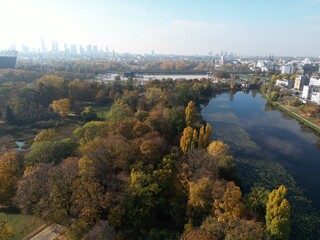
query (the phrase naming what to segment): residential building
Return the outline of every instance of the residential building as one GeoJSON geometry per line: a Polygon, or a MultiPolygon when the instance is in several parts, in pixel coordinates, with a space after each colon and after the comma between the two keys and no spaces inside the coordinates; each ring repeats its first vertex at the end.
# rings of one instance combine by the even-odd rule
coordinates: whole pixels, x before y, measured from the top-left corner
{"type": "Polygon", "coordinates": [[[318,77],[313,76],[313,77],[310,78],[310,80],[309,85],[320,86],[320,78],[318,77]]]}
{"type": "Polygon", "coordinates": [[[294,66],[289,65],[286,65],[282,66],[281,70],[281,74],[293,74],[294,70],[294,66]]]}
{"type": "Polygon", "coordinates": [[[293,88],[294,86],[294,80],[281,79],[283,80],[278,79],[276,82],[276,85],[279,86],[285,87],[289,89],[293,88]]]}
{"type": "Polygon", "coordinates": [[[294,88],[300,90],[302,90],[304,85],[309,85],[309,77],[304,75],[300,75],[296,76],[294,84],[294,88]]]}
{"type": "Polygon", "coordinates": [[[304,86],[303,89],[302,96],[300,96],[304,99],[309,100],[320,105],[320,86],[308,85],[310,86],[304,86]]]}
{"type": "Polygon", "coordinates": [[[311,90],[310,92],[311,88],[310,90],[309,86],[306,85],[304,86],[303,87],[301,98],[306,99],[308,99],[310,96],[311,90]]]}
{"type": "Polygon", "coordinates": [[[320,105],[320,87],[316,87],[318,88],[316,90],[311,92],[311,99],[309,99],[313,102],[318,103],[316,104],[320,105]]]}

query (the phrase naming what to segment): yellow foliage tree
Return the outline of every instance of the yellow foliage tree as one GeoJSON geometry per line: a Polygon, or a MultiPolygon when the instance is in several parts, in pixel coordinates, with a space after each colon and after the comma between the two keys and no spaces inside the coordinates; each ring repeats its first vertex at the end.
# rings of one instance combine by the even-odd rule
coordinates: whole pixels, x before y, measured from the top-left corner
{"type": "Polygon", "coordinates": [[[211,125],[207,123],[206,126],[202,126],[200,129],[199,134],[199,140],[198,149],[203,149],[207,148],[210,142],[210,140],[212,133],[213,129],[211,125]]]}
{"type": "Polygon", "coordinates": [[[54,112],[58,113],[61,117],[66,117],[68,114],[70,110],[71,103],[69,99],[67,98],[63,98],[65,99],[55,100],[53,101],[51,105],[50,105],[54,112]]]}
{"type": "Polygon", "coordinates": [[[12,225],[10,225],[4,221],[0,219],[0,239],[3,240],[9,240],[13,239],[14,235],[14,232],[11,226],[12,225]]]}
{"type": "Polygon", "coordinates": [[[22,173],[21,168],[22,163],[22,159],[19,159],[19,157],[17,153],[11,152],[6,152],[5,154],[0,157],[0,203],[5,203],[11,200],[12,197],[14,196],[17,185],[17,180],[18,182],[19,177],[22,173]]]}
{"type": "Polygon", "coordinates": [[[199,134],[198,149],[205,149],[205,129],[203,125],[200,129],[199,134]]]}
{"type": "Polygon", "coordinates": [[[208,153],[219,158],[227,156],[229,153],[229,148],[228,144],[223,143],[222,141],[218,140],[219,141],[214,141],[210,143],[207,149],[208,153]]]}
{"type": "Polygon", "coordinates": [[[287,190],[285,186],[281,185],[278,189],[273,190],[268,197],[268,201],[266,207],[266,224],[268,235],[273,239],[285,240],[289,239],[290,233],[290,208],[291,210],[290,204],[287,199],[285,199],[286,193],[287,195],[287,190]]]}
{"type": "Polygon", "coordinates": [[[187,126],[192,127],[194,126],[196,110],[195,106],[193,102],[194,101],[189,101],[188,105],[185,110],[185,114],[186,122],[187,126]]]}
{"type": "Polygon", "coordinates": [[[236,186],[234,182],[228,182],[226,183],[222,181],[216,181],[213,186],[214,208],[214,214],[216,217],[218,222],[224,223],[228,223],[232,222],[237,219],[239,219],[241,214],[243,210],[243,205],[240,200],[242,194],[240,188],[236,186]]]}
{"type": "Polygon", "coordinates": [[[195,149],[196,147],[196,146],[198,139],[198,132],[195,128],[193,131],[193,134],[191,144],[191,149],[195,149]]]}
{"type": "Polygon", "coordinates": [[[180,140],[180,147],[183,152],[184,153],[185,153],[189,150],[191,149],[193,134],[193,129],[189,126],[184,129],[183,134],[180,140]]]}

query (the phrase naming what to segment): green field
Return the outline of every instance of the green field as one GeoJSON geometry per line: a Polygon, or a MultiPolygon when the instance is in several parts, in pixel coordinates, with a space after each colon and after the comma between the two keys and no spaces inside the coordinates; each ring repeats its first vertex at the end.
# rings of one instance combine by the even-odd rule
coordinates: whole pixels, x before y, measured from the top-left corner
{"type": "Polygon", "coordinates": [[[9,224],[11,225],[13,229],[15,234],[14,239],[16,240],[20,240],[43,224],[42,220],[34,216],[26,215],[24,215],[20,213],[16,213],[13,211],[6,208],[0,208],[0,219],[4,220],[9,224]]]}

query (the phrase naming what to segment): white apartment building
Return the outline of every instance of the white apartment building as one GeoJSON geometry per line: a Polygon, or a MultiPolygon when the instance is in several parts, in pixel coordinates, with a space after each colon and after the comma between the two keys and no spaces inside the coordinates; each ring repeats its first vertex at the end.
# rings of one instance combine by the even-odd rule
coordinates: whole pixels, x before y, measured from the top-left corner
{"type": "Polygon", "coordinates": [[[281,67],[281,74],[293,74],[294,70],[294,66],[289,65],[285,65],[281,67]]]}
{"type": "Polygon", "coordinates": [[[294,80],[281,79],[283,80],[278,79],[277,81],[276,79],[276,85],[279,86],[286,87],[290,89],[294,87],[294,80]]]}
{"type": "Polygon", "coordinates": [[[309,85],[320,86],[320,78],[318,77],[311,77],[310,80],[309,85]]]}

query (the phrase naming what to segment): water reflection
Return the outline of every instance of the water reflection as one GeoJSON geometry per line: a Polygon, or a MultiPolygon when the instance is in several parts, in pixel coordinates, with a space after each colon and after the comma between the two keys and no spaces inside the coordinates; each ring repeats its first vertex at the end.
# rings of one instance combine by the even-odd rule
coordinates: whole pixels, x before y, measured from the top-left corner
{"type": "Polygon", "coordinates": [[[237,157],[241,157],[253,159],[272,160],[280,163],[292,175],[299,186],[306,191],[307,196],[320,208],[320,193],[319,189],[320,177],[320,138],[305,126],[265,101],[258,92],[248,94],[229,92],[217,96],[211,100],[202,110],[202,114],[205,120],[213,125],[215,131],[213,137],[223,140],[229,144],[237,157]]]}

